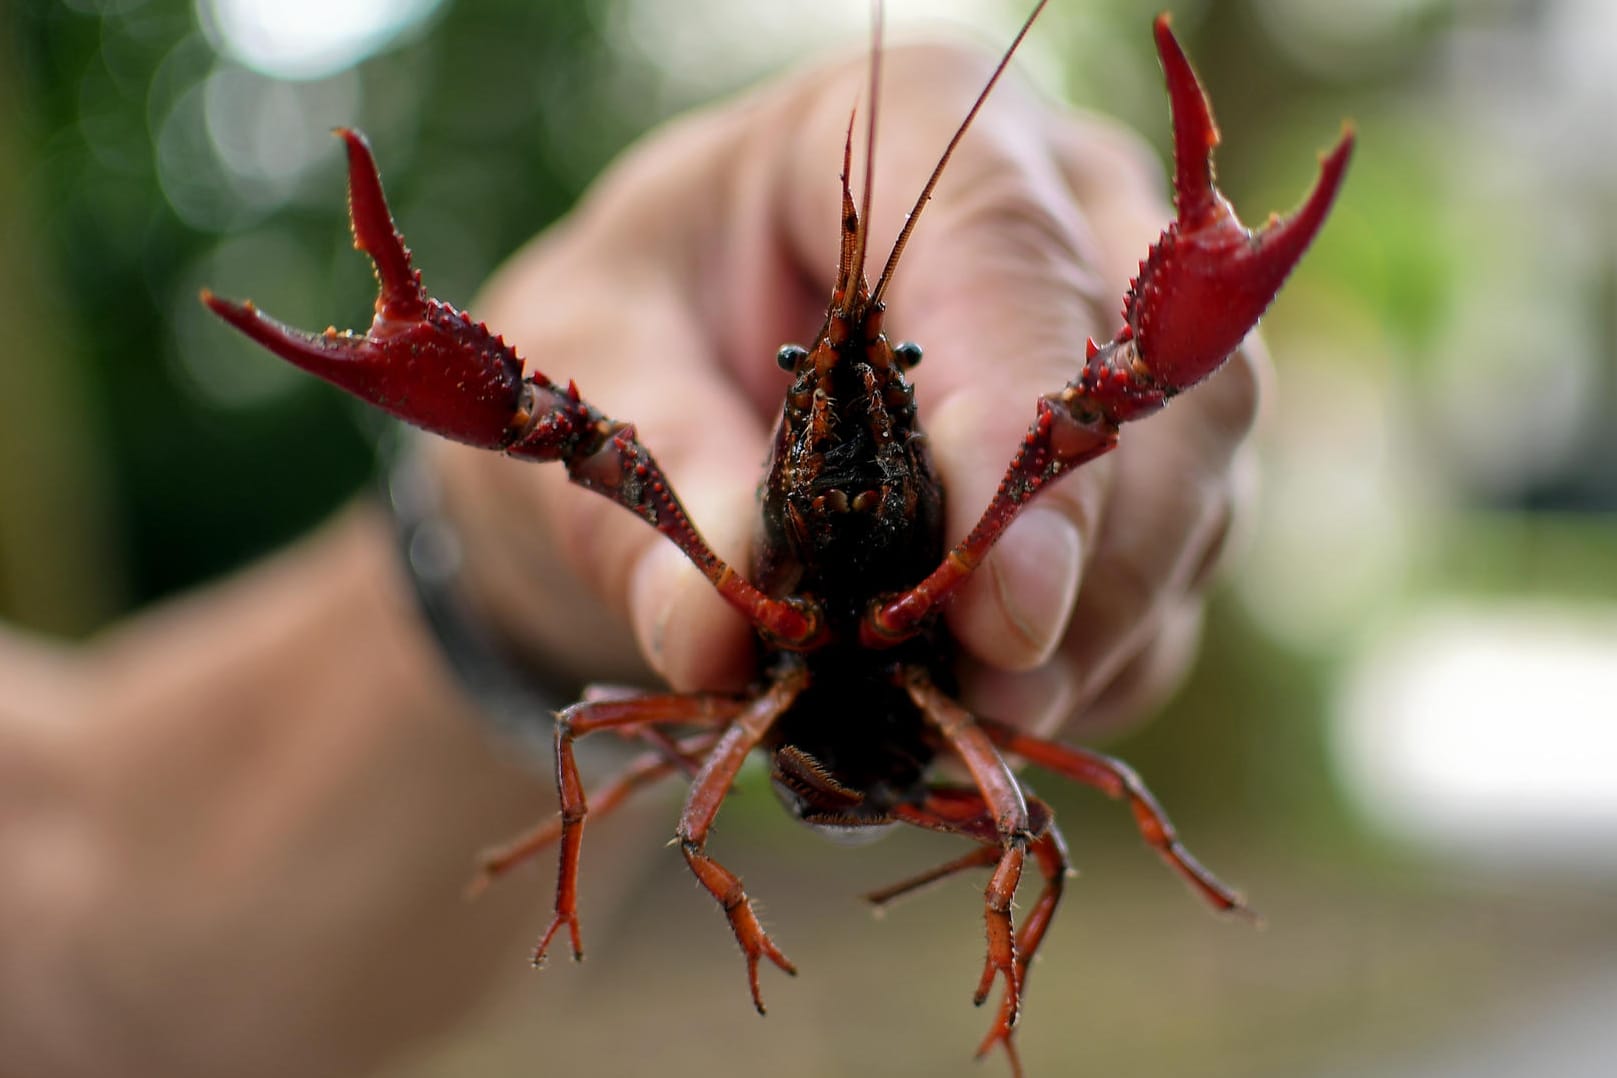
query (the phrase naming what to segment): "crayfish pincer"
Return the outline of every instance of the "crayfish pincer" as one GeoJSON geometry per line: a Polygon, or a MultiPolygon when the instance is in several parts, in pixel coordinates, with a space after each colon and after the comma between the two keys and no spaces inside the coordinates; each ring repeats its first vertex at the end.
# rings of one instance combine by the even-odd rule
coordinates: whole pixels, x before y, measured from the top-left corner
{"type": "Polygon", "coordinates": [[[574,956],[583,954],[576,891],[584,822],[675,771],[692,776],[675,841],[695,877],[720,905],[744,955],[752,999],[760,1013],[759,963],[796,970],[761,925],[739,878],[708,853],[709,831],[745,759],[756,750],[767,755],[773,784],[789,811],[811,827],[838,835],[869,835],[899,823],[949,833],[976,844],[965,856],[869,896],[877,905],[939,878],[977,867],[991,872],[985,895],[986,959],[974,993],[979,1004],[1001,983],[1000,1005],[980,1051],[1001,1045],[1019,1072],[1013,1036],[1032,960],[1062,896],[1069,856],[1048,804],[1029,793],[1005,760],[1013,756],[1127,802],[1146,842],[1215,910],[1245,913],[1244,900],[1195,861],[1138,775],[1120,761],[969,712],[959,701],[954,642],[941,615],[1023,507],[1060,477],[1116,447],[1123,424],[1152,414],[1220,368],[1256,323],[1322,226],[1343,179],[1354,141],[1350,132],[1322,160],[1318,182],[1296,212],[1249,231],[1213,183],[1212,152],[1219,140],[1206,96],[1164,17],[1154,24],[1173,120],[1175,216],[1146,255],[1122,302],[1121,325],[1108,342],[1071,342],[1076,373],[1035,402],[1032,421],[976,525],[952,546],[946,543],[942,485],[920,428],[910,373],[921,353],[885,336],[885,297],[906,246],[949,160],[1043,3],[1001,59],[938,161],[873,284],[866,276],[880,45],[873,33],[864,187],[858,200],[850,183],[854,122],[843,147],[839,260],[824,321],[809,347],[785,346],[774,359],[789,377],[761,488],[761,531],[748,573],[725,562],[707,545],[633,425],[606,417],[579,390],[530,369],[495,332],[427,293],[387,207],[370,149],[357,131],[344,130],[353,231],[381,283],[375,319],[367,333],[303,334],[246,305],[205,293],[202,300],[223,319],[276,354],[410,423],[455,440],[533,461],[560,461],[573,481],[625,507],[669,539],[753,627],[758,663],[747,693],[592,691],[556,718],[555,743],[560,815],[486,860],[485,880],[555,844],[560,852],[554,916],[534,954],[539,961],[564,929],[574,956]],[[645,746],[621,774],[586,794],[575,759],[576,740],[606,730],[645,746]],[[1013,898],[1030,863],[1043,886],[1025,915],[1013,919],[1013,898]],[[970,782],[944,781],[933,764],[949,758],[963,765],[970,782]]]}

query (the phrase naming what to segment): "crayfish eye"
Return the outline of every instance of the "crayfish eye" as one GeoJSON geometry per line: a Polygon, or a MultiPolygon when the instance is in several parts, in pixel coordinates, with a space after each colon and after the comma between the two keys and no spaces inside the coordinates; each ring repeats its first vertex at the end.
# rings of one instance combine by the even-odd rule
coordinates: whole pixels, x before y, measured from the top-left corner
{"type": "Polygon", "coordinates": [[[894,359],[902,370],[909,370],[918,365],[922,358],[922,349],[920,345],[911,341],[899,343],[893,350],[894,359]]]}
{"type": "Polygon", "coordinates": [[[787,372],[792,372],[798,364],[808,353],[804,347],[794,344],[789,344],[781,347],[777,353],[776,362],[781,369],[787,372]]]}

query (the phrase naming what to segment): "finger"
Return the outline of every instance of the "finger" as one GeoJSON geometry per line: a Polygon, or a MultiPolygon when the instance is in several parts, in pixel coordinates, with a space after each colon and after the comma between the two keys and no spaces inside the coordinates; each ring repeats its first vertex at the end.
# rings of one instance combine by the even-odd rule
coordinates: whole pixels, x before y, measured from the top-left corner
{"type": "Polygon", "coordinates": [[[439,483],[443,512],[452,524],[459,569],[458,587],[475,616],[561,698],[595,680],[643,684],[654,676],[640,651],[624,612],[609,608],[572,568],[549,535],[547,522],[538,520],[532,463],[494,457],[486,451],[438,439],[422,439],[417,450],[439,483]]]}
{"type": "Polygon", "coordinates": [[[1059,652],[1050,661],[1031,671],[1013,672],[970,661],[961,664],[962,700],[975,712],[996,718],[1042,737],[1059,737],[1065,732],[1086,739],[1111,735],[1156,712],[1172,695],[1190,669],[1199,643],[1204,607],[1199,598],[1186,597],[1162,610],[1137,649],[1124,660],[1109,681],[1100,685],[1090,685],[1076,661],[1059,652]]]}
{"type": "Polygon", "coordinates": [[[1143,646],[1120,667],[1114,677],[1062,724],[1084,739],[1113,735],[1156,713],[1175,694],[1192,667],[1200,641],[1205,609],[1201,599],[1188,597],[1167,607],[1143,646]]]}
{"type": "Polygon", "coordinates": [[[1093,269],[1101,283],[1107,334],[1120,326],[1122,300],[1131,277],[1137,274],[1140,262],[1171,219],[1166,176],[1153,150],[1141,137],[1112,120],[1081,112],[1073,112],[1054,117],[1048,127],[1050,149],[1072,198],[1083,208],[1094,237],[1093,269]]]}
{"type": "Polygon", "coordinates": [[[1232,459],[1249,424],[1256,397],[1248,366],[1234,363],[1218,373],[1196,393],[1181,398],[1159,415],[1125,432],[1124,443],[1114,456],[1116,482],[1073,615],[1072,628],[1060,651],[1082,671],[1086,695],[1098,694],[1155,629],[1163,609],[1187,597],[1229,529],[1233,498],[1232,459]]]}
{"type": "Polygon", "coordinates": [[[967,656],[958,663],[962,701],[972,713],[996,719],[1039,736],[1055,736],[1084,708],[1083,680],[1077,667],[1058,651],[1048,662],[1029,670],[1019,671],[1007,670],[967,656]]]}
{"type": "Polygon", "coordinates": [[[1250,542],[1258,487],[1258,459],[1255,447],[1249,440],[1238,447],[1232,459],[1229,474],[1229,498],[1223,520],[1213,528],[1204,548],[1191,574],[1187,587],[1190,594],[1197,595],[1206,592],[1232,557],[1245,550],[1250,542]]]}

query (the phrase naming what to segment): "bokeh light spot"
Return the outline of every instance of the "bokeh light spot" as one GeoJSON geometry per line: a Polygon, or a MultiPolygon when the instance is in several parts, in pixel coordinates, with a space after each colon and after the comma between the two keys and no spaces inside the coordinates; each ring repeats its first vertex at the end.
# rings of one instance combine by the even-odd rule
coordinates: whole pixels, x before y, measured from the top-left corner
{"type": "Polygon", "coordinates": [[[1583,869],[1617,870],[1617,620],[1617,608],[1475,602],[1432,608],[1382,637],[1366,657],[1349,670],[1340,698],[1334,729],[1339,767],[1352,796],[1392,834],[1517,868],[1523,860],[1560,863],[1583,869]]]}
{"type": "Polygon", "coordinates": [[[440,6],[441,0],[346,0],[340,4],[317,0],[198,0],[198,19],[218,49],[257,72],[277,78],[299,80],[326,77],[351,67],[384,48],[409,31],[418,27],[440,6]]]}

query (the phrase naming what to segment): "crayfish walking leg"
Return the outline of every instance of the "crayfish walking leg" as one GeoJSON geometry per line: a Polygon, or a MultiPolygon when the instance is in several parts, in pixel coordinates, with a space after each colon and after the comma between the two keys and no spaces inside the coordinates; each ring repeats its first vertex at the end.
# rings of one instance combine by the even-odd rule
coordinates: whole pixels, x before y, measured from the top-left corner
{"type": "Polygon", "coordinates": [[[577,913],[577,879],[584,824],[589,806],[574,756],[573,743],[578,737],[609,728],[628,733],[640,728],[667,725],[702,726],[728,722],[743,706],[731,698],[697,694],[689,695],[665,695],[583,702],[558,713],[555,734],[556,776],[560,806],[558,880],[553,919],[535,949],[532,963],[541,965],[553,937],[563,925],[567,926],[575,960],[582,960],[583,952],[577,913]]]}
{"type": "Polygon", "coordinates": [[[758,981],[758,962],[764,956],[789,975],[796,975],[796,969],[764,931],[738,877],[707,855],[704,845],[712,824],[746,757],[803,690],[807,677],[800,671],[782,677],[738,715],[719,739],[693,783],[676,831],[681,849],[695,877],[720,904],[746,959],[749,984],[754,1005],[760,1014],[765,1013],[758,981]]]}
{"type": "Polygon", "coordinates": [[[1038,738],[993,720],[979,719],[979,725],[995,745],[1035,765],[1097,789],[1114,799],[1127,799],[1143,839],[1216,911],[1233,913],[1257,919],[1240,894],[1227,887],[1202,866],[1179,841],[1175,829],[1153,795],[1132,768],[1118,760],[1096,752],[1038,738]]]}
{"type": "Polygon", "coordinates": [[[967,711],[939,689],[920,671],[911,671],[904,685],[913,702],[969,771],[991,819],[1000,853],[985,894],[985,922],[988,944],[987,958],[973,1001],[979,1005],[987,999],[996,976],[1003,976],[1007,987],[1003,1026],[1007,1034],[1019,1016],[1021,968],[1017,962],[1011,908],[1029,846],[1035,837],[1028,806],[1017,779],[967,711]]]}
{"type": "MultiPolygon", "coordinates": [[[[633,759],[622,771],[586,796],[590,812],[598,819],[623,805],[635,792],[679,770],[695,771],[696,765],[717,740],[717,734],[700,734],[666,745],[658,738],[655,748],[633,759]]],[[[507,842],[480,855],[478,872],[466,889],[467,898],[476,897],[497,879],[559,841],[565,828],[565,821],[559,813],[507,842]]],[[[649,731],[642,731],[643,740],[649,731]]]]}
{"type": "MultiPolygon", "coordinates": [[[[1000,858],[1000,838],[989,804],[979,791],[951,786],[932,787],[920,804],[898,806],[893,818],[910,825],[967,837],[984,845],[934,869],[867,895],[866,899],[879,908],[901,896],[967,869],[995,866],[1000,858]]],[[[1035,797],[1026,796],[1029,824],[1034,837],[1029,846],[1045,882],[1038,898],[1017,929],[1015,941],[1015,978],[1024,995],[1031,965],[1062,896],[1070,862],[1066,847],[1048,806],[1035,797]]],[[[1003,995],[997,1018],[976,1051],[980,1058],[998,1044],[1003,1045],[1017,1078],[1023,1073],[1013,1037],[1016,1001],[1008,991],[1003,995]]]]}

